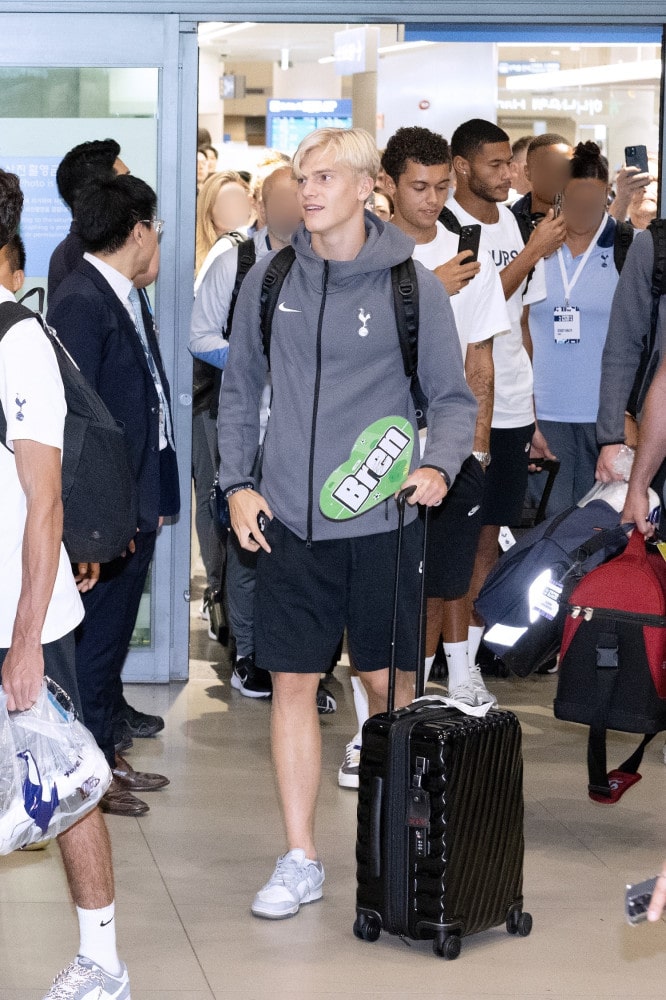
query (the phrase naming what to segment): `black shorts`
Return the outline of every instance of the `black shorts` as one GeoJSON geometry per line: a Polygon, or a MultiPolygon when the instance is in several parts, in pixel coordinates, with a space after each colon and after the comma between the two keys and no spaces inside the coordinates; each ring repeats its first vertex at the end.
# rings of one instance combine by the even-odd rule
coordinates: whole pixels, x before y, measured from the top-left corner
{"type": "MultiPolygon", "coordinates": [[[[43,645],[44,667],[45,674],[59,685],[69,696],[72,702],[79,720],[84,721],[77,683],[75,657],[75,646],[74,631],[57,640],[43,645]]],[[[5,647],[0,652],[0,678],[2,670],[2,666],[8,651],[5,647]]]]}
{"type": "MultiPolygon", "coordinates": [[[[275,518],[267,525],[265,534],[272,550],[269,555],[262,550],[258,556],[255,596],[255,658],[258,667],[277,673],[322,673],[329,667],[343,632],[347,627],[349,650],[355,666],[361,673],[387,668],[389,664],[397,543],[397,531],[361,537],[313,542],[311,548],[275,518]]],[[[422,549],[422,525],[417,517],[403,532],[399,610],[397,627],[396,664],[401,670],[412,671],[416,668],[422,549]]]]}
{"type": "Polygon", "coordinates": [[[534,433],[535,425],[531,424],[525,427],[505,429],[491,428],[490,441],[491,462],[485,473],[484,493],[482,506],[481,519],[483,525],[512,526],[520,525],[527,486],[530,443],[534,433]]]}
{"type": "Polygon", "coordinates": [[[426,565],[426,593],[428,597],[454,600],[465,595],[470,586],[482,523],[481,513],[484,491],[484,473],[477,459],[470,455],[463,465],[442,505],[430,509],[426,565]]]}

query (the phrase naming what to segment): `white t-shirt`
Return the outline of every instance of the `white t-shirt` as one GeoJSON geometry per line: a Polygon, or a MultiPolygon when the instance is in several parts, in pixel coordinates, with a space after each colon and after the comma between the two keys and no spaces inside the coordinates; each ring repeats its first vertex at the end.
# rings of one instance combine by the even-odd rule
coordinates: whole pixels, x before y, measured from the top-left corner
{"type": "MultiPolygon", "coordinates": [[[[544,300],[546,291],[543,261],[539,261],[528,283],[527,277],[507,302],[507,307],[511,328],[509,332],[495,337],[493,345],[493,357],[495,368],[493,427],[502,429],[527,426],[534,421],[532,366],[523,344],[521,321],[523,306],[544,300]]],[[[489,252],[498,271],[502,271],[525,247],[515,216],[505,205],[498,205],[499,221],[494,224],[482,223],[480,250],[489,252]]],[[[478,223],[477,219],[464,210],[454,198],[447,204],[463,226],[478,223]]]]}
{"type": "MultiPolygon", "coordinates": [[[[57,448],[62,452],[66,407],[62,383],[54,351],[36,320],[25,320],[12,327],[0,341],[0,400],[7,422],[7,443],[10,448],[15,440],[31,440],[57,448]]],[[[22,548],[26,514],[26,499],[19,481],[13,452],[0,445],[0,649],[10,647],[22,580],[22,548]]],[[[59,565],[52,595],[42,632],[42,643],[52,642],[72,631],[84,617],[83,605],[75,584],[70,562],[62,544],[59,565]]],[[[13,295],[0,286],[0,301],[13,301],[13,295]]]]}
{"type": "MultiPolygon", "coordinates": [[[[499,275],[488,255],[481,253],[479,259],[481,269],[471,282],[450,298],[459,338],[464,363],[468,345],[488,340],[498,334],[508,332],[510,325],[506,304],[499,275]]],[[[452,259],[458,252],[459,237],[438,221],[435,239],[425,244],[417,244],[412,256],[431,271],[452,259]]]]}

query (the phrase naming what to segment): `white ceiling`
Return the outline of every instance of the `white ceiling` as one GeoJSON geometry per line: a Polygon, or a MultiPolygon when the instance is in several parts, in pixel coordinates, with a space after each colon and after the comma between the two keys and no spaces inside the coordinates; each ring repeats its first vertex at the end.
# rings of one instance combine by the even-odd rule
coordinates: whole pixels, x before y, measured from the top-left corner
{"type": "MultiPolygon", "coordinates": [[[[214,49],[225,58],[246,62],[272,62],[280,60],[282,48],[288,49],[290,62],[295,63],[313,62],[333,54],[333,37],[336,32],[356,25],[308,23],[283,23],[279,24],[259,23],[245,30],[236,30],[238,25],[230,25],[231,31],[226,34],[224,29],[212,36],[212,32],[218,25],[207,23],[199,26],[199,46],[214,49]]],[[[398,32],[402,26],[383,24],[380,28],[380,46],[395,44],[398,40],[398,32]]]]}
{"type": "MultiPolygon", "coordinates": [[[[347,28],[356,28],[360,25],[307,23],[247,23],[202,22],[199,27],[199,45],[215,51],[223,58],[230,61],[263,63],[280,62],[283,50],[287,49],[290,64],[312,63],[332,55],[334,46],[334,34],[347,28]]],[[[500,57],[504,59],[533,60],[554,59],[560,63],[562,69],[577,69],[586,66],[609,65],[630,61],[659,59],[660,53],[656,45],[582,44],[530,43],[523,44],[507,44],[499,46],[500,57]]],[[[380,25],[380,48],[394,45],[402,40],[403,25],[380,25]]]]}

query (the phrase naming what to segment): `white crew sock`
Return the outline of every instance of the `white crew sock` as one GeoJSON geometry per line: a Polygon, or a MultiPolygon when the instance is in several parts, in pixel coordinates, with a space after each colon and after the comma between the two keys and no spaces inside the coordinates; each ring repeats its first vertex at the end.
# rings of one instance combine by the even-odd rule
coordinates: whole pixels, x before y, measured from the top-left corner
{"type": "Polygon", "coordinates": [[[109,906],[98,909],[84,909],[76,907],[79,922],[80,936],[79,954],[91,960],[112,976],[118,976],[121,971],[121,965],[116,948],[115,905],[113,901],[109,906]]]}
{"type": "Polygon", "coordinates": [[[425,658],[425,663],[424,688],[427,686],[432,667],[435,659],[436,654],[432,654],[434,655],[425,658]]]}
{"type": "Polygon", "coordinates": [[[369,702],[367,693],[364,684],[359,676],[352,675],[350,678],[353,690],[354,704],[357,718],[358,728],[357,733],[354,738],[354,743],[361,746],[361,737],[363,725],[369,717],[369,702]]]}
{"type": "Polygon", "coordinates": [[[470,625],[468,628],[468,661],[470,669],[475,666],[477,655],[483,635],[485,631],[485,627],[481,626],[476,626],[470,625]]]}
{"type": "Polygon", "coordinates": [[[444,650],[446,658],[449,678],[448,683],[449,693],[461,685],[469,685],[470,681],[469,665],[468,660],[468,642],[450,643],[444,642],[444,650]]]}

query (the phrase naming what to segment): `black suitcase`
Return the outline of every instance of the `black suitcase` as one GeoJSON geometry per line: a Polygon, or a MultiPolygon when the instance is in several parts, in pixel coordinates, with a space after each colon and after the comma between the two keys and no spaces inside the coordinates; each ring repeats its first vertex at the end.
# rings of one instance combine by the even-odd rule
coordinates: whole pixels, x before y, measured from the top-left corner
{"type": "MultiPolygon", "coordinates": [[[[452,960],[459,955],[462,937],[505,923],[509,933],[527,936],[533,924],[530,914],[523,911],[522,883],[524,850],[521,733],[517,717],[509,711],[490,711],[484,718],[472,717],[446,706],[420,702],[394,712],[395,628],[394,619],[388,712],[369,718],[364,727],[360,762],[357,840],[357,886],[355,936],[367,941],[376,941],[382,930],[414,939],[432,939],[435,954],[452,960]]],[[[397,587],[405,497],[401,497],[394,609],[398,600],[397,587]]],[[[423,655],[419,656],[416,693],[421,696],[424,684],[423,655]]],[[[422,595],[419,631],[423,638],[424,601],[422,595]]]]}

